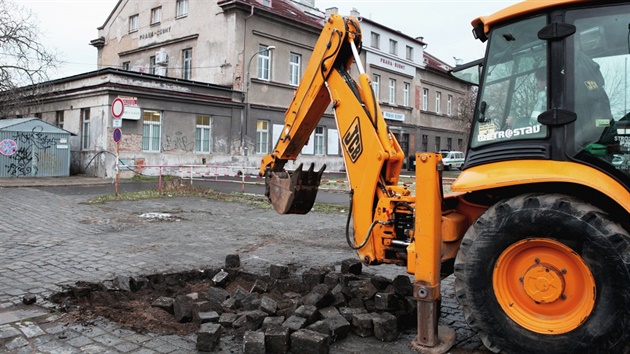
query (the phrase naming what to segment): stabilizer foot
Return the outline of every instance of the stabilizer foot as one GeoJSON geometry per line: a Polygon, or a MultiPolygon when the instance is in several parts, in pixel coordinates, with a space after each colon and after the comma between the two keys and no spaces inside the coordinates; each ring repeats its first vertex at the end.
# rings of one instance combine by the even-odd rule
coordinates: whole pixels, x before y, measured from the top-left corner
{"type": "Polygon", "coordinates": [[[443,354],[447,352],[455,343],[456,338],[456,334],[455,330],[449,327],[443,326],[438,326],[438,344],[431,347],[420,344],[417,337],[412,340],[411,345],[412,349],[420,353],[429,354],[443,354]]]}

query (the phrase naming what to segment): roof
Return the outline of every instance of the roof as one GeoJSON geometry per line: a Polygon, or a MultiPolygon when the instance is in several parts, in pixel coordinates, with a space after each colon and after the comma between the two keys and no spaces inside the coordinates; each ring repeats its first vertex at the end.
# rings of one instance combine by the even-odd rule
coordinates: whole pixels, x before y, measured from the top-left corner
{"type": "Polygon", "coordinates": [[[531,13],[565,4],[585,2],[584,0],[558,0],[552,1],[530,0],[526,0],[505,8],[491,15],[478,17],[471,22],[473,28],[476,28],[482,24],[486,35],[490,32],[491,28],[495,24],[531,13]]]}
{"type": "Polygon", "coordinates": [[[397,34],[398,36],[403,37],[411,41],[416,42],[421,45],[426,45],[426,44],[423,40],[419,38],[415,38],[400,31],[391,28],[374,21],[368,18],[360,16],[359,18],[358,18],[360,22],[364,22],[372,24],[374,26],[397,34]]]}
{"type": "Polygon", "coordinates": [[[453,67],[449,65],[441,60],[425,51],[423,51],[424,60],[426,65],[426,68],[429,69],[446,74],[448,74],[453,67]]]}
{"type": "Polygon", "coordinates": [[[53,133],[70,134],[75,135],[70,132],[44,121],[38,118],[32,117],[28,118],[22,118],[0,119],[0,131],[8,131],[31,132],[35,132],[35,128],[37,133],[53,133]]]}
{"type": "Polygon", "coordinates": [[[221,7],[232,4],[235,5],[239,4],[248,6],[259,11],[262,11],[277,15],[297,22],[321,29],[323,26],[325,19],[325,13],[314,7],[306,6],[303,1],[298,4],[291,0],[269,0],[270,6],[265,5],[264,6],[260,0],[221,0],[216,3],[221,7]]]}
{"type": "MultiPolygon", "coordinates": [[[[290,19],[303,23],[320,28],[322,28],[325,20],[325,14],[317,8],[299,0],[291,1],[293,0],[269,0],[271,6],[263,5],[261,0],[221,0],[216,3],[220,6],[231,3],[237,3],[244,4],[290,19]]],[[[98,27],[99,30],[104,28],[123,1],[124,0],[119,0],[114,7],[105,21],[102,26],[98,27]]]]}

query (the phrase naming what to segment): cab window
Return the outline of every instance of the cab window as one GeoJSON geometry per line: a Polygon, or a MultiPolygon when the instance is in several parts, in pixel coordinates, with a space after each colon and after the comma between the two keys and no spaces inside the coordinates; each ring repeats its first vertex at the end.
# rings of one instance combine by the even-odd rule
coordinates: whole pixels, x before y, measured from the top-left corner
{"type": "Polygon", "coordinates": [[[546,136],[548,129],[537,121],[538,115],[547,109],[546,67],[547,53],[546,42],[538,38],[536,33],[547,24],[547,17],[543,15],[494,29],[490,36],[486,67],[484,71],[482,80],[484,84],[479,100],[480,104],[475,116],[471,146],[476,147],[508,140],[541,138],[546,136]]]}
{"type": "Polygon", "coordinates": [[[566,21],[576,26],[576,32],[567,42],[569,78],[574,78],[574,83],[566,82],[574,88],[573,94],[567,96],[567,107],[576,113],[577,119],[569,128],[573,134],[571,147],[574,155],[581,159],[594,159],[619,171],[630,177],[630,107],[627,96],[630,80],[628,63],[630,56],[630,43],[628,39],[628,24],[630,20],[630,5],[620,5],[568,11],[566,15],[566,21]]]}

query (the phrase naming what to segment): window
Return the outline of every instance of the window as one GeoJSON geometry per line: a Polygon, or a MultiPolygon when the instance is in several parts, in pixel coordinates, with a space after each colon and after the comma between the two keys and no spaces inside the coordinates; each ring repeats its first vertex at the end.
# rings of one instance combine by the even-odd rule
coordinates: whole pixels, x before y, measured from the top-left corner
{"type": "Polygon", "coordinates": [[[451,151],[452,149],[453,151],[452,146],[452,138],[448,137],[450,138],[447,138],[447,150],[451,151]]]}
{"type": "Polygon", "coordinates": [[[196,116],[196,129],[195,152],[201,152],[208,153],[210,152],[211,132],[211,118],[208,116],[196,116]]]}
{"type": "Polygon", "coordinates": [[[161,113],[157,111],[153,111],[145,110],[143,113],[143,126],[142,149],[143,151],[160,152],[161,123],[161,113]]]}
{"type": "Polygon", "coordinates": [[[408,107],[409,105],[410,86],[410,83],[405,82],[404,84],[403,91],[403,106],[408,107]]]}
{"type": "Polygon", "coordinates": [[[268,154],[269,125],[269,121],[257,120],[256,141],[256,154],[268,154]]]}
{"type": "Polygon", "coordinates": [[[406,46],[406,59],[412,61],[413,61],[413,47],[410,46],[406,46]]]}
{"type": "Polygon", "coordinates": [[[324,137],[324,127],[319,126],[315,128],[315,155],[324,155],[324,146],[325,142],[324,137]]]}
{"type": "Polygon", "coordinates": [[[130,63],[128,60],[127,62],[123,62],[122,65],[122,70],[126,70],[126,71],[130,70],[130,63]]]}
{"type": "Polygon", "coordinates": [[[259,45],[258,66],[258,79],[269,81],[270,79],[271,52],[266,45],[259,45]]]}
{"type": "Polygon", "coordinates": [[[300,78],[301,64],[301,55],[295,53],[291,53],[290,56],[290,85],[297,86],[299,85],[300,78]]]}
{"type": "Polygon", "coordinates": [[[458,139],[457,143],[458,145],[458,150],[463,150],[463,139],[459,138],[461,139],[458,139]]]}
{"type": "Polygon", "coordinates": [[[380,35],[378,34],[379,33],[371,32],[371,47],[378,49],[380,49],[380,35]]]}
{"type": "Polygon", "coordinates": [[[439,152],[441,148],[441,138],[439,137],[435,137],[435,150],[433,151],[438,152],[439,152]]]}
{"type": "Polygon", "coordinates": [[[149,62],[149,72],[152,74],[156,74],[157,70],[156,62],[156,58],[155,56],[151,56],[149,62]]]}
{"type": "Polygon", "coordinates": [[[389,53],[393,55],[397,55],[398,54],[398,50],[397,41],[390,39],[389,42],[389,53]]]}
{"type": "Polygon", "coordinates": [[[56,126],[62,129],[63,129],[64,123],[64,111],[56,111],[56,126]]]}
{"type": "Polygon", "coordinates": [[[187,16],[188,12],[188,0],[177,0],[176,5],[176,17],[178,18],[187,16]]]}
{"type": "Polygon", "coordinates": [[[153,25],[159,24],[161,21],[161,7],[156,7],[158,8],[153,8],[151,11],[151,20],[150,24],[153,25]]]}
{"type": "Polygon", "coordinates": [[[428,150],[428,135],[422,135],[422,151],[427,152],[428,150]]]}
{"type": "Polygon", "coordinates": [[[379,101],[380,91],[380,75],[374,74],[373,77],[372,85],[375,97],[377,102],[379,101]]]}
{"type": "Polygon", "coordinates": [[[130,16],[129,19],[129,33],[135,32],[138,31],[139,16],[137,13],[136,15],[130,16]]]}
{"type": "Polygon", "coordinates": [[[448,95],[447,100],[447,115],[450,116],[452,115],[452,107],[453,97],[452,95],[448,95]]]}
{"type": "Polygon", "coordinates": [[[80,110],[81,117],[80,115],[81,121],[81,146],[82,150],[88,150],[90,147],[90,108],[84,108],[80,110]]]}
{"type": "Polygon", "coordinates": [[[189,80],[193,79],[192,78],[192,49],[189,48],[182,51],[182,79],[189,80]]]}
{"type": "Polygon", "coordinates": [[[423,97],[422,106],[422,110],[428,110],[428,102],[429,90],[428,88],[424,88],[423,91],[423,97]]]}
{"type": "Polygon", "coordinates": [[[436,113],[441,113],[441,106],[440,108],[441,102],[441,92],[436,92],[436,102],[435,100],[436,106],[436,113]]]}
{"type": "Polygon", "coordinates": [[[392,79],[389,79],[389,104],[395,104],[395,98],[396,84],[396,80],[392,79]]]}

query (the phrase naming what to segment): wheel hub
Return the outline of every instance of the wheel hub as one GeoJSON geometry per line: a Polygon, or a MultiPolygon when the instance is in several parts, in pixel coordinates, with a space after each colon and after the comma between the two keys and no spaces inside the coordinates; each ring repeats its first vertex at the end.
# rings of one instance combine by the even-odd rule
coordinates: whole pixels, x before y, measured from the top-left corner
{"type": "Polygon", "coordinates": [[[563,294],[565,286],[565,282],[561,272],[551,265],[547,264],[536,264],[528,269],[524,276],[523,287],[526,294],[534,301],[540,303],[550,303],[559,299],[563,294]]]}
{"type": "Polygon", "coordinates": [[[506,248],[496,261],[493,273],[493,286],[496,299],[506,315],[519,325],[536,333],[549,334],[561,334],[574,330],[586,320],[593,310],[597,291],[594,278],[588,266],[578,253],[559,241],[546,238],[532,238],[519,241],[506,248]]]}

